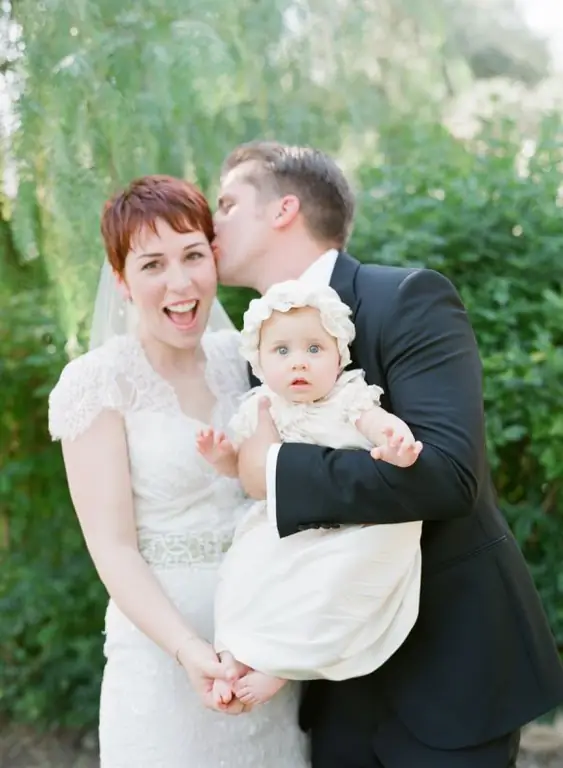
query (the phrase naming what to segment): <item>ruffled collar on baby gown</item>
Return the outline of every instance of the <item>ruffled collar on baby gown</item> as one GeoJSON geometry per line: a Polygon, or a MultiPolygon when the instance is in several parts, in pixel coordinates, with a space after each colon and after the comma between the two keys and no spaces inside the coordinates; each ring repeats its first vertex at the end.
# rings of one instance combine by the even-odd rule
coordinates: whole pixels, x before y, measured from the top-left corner
{"type": "Polygon", "coordinates": [[[341,374],[330,393],[324,398],[313,403],[291,403],[278,395],[264,385],[260,389],[259,396],[270,398],[272,415],[282,438],[290,436],[294,440],[310,443],[330,445],[329,435],[334,432],[336,425],[345,422],[354,424],[362,413],[378,404],[382,391],[380,387],[366,384],[364,370],[356,369],[341,374]]]}

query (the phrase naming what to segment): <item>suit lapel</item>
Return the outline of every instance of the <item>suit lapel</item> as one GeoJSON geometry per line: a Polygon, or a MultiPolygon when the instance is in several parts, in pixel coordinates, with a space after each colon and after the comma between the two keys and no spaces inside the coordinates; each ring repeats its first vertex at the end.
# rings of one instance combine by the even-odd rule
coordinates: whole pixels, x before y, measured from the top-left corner
{"type": "MultiPolygon", "coordinates": [[[[338,294],[343,302],[351,308],[352,312],[352,322],[354,322],[359,305],[359,301],[356,293],[355,286],[356,277],[361,263],[344,251],[340,251],[336,260],[330,283],[330,285],[338,294]]],[[[357,336],[350,348],[351,357],[352,359],[348,369],[353,369],[359,367],[357,363],[359,352],[357,345],[357,336]]]]}
{"type": "Polygon", "coordinates": [[[348,305],[352,311],[352,320],[354,320],[358,305],[358,301],[355,289],[355,283],[356,275],[360,267],[360,263],[344,251],[340,251],[336,260],[332,275],[330,282],[330,286],[338,293],[342,301],[348,305]]]}

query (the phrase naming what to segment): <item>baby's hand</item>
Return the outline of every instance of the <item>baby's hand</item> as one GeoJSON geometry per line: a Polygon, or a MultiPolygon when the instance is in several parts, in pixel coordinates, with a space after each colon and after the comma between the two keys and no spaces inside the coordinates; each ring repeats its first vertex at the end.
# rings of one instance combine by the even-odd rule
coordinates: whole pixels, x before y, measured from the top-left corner
{"type": "Polygon", "coordinates": [[[236,450],[228,438],[222,432],[217,433],[211,428],[199,431],[196,440],[196,444],[199,452],[218,472],[232,477],[236,476],[237,454],[236,450]]]}
{"type": "Polygon", "coordinates": [[[386,444],[375,447],[371,450],[371,455],[374,460],[379,460],[384,461],[398,467],[405,468],[410,466],[415,463],[423,447],[421,441],[416,441],[411,431],[404,422],[400,422],[395,426],[390,425],[382,429],[382,433],[386,438],[386,444]]]}

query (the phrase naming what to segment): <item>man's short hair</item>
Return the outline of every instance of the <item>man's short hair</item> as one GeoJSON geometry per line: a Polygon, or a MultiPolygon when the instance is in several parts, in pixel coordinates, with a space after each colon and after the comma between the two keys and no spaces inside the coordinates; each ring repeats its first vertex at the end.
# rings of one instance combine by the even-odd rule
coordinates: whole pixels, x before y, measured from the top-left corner
{"type": "Polygon", "coordinates": [[[354,196],[349,184],[340,168],[327,154],[312,148],[286,145],[271,141],[253,141],[236,147],[225,160],[222,170],[223,176],[244,163],[250,165],[245,179],[255,187],[264,199],[291,194],[299,198],[301,212],[311,236],[320,242],[339,248],[345,245],[351,233],[354,213],[354,196]]]}

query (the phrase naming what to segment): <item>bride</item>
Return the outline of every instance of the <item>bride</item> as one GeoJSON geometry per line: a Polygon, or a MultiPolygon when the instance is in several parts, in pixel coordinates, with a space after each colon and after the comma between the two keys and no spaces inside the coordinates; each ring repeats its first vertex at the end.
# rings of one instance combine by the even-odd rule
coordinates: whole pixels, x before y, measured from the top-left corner
{"type": "Polygon", "coordinates": [[[220,712],[213,709],[211,687],[214,679],[228,676],[208,641],[213,637],[213,606],[218,567],[229,546],[238,515],[243,514],[246,503],[237,481],[219,477],[196,451],[196,435],[205,424],[224,431],[248,385],[246,367],[238,352],[238,337],[216,301],[216,271],[211,245],[213,228],[211,212],[202,194],[189,183],[161,175],[139,179],[105,205],[101,227],[108,259],[97,298],[91,351],[67,364],[49,398],[49,426],[52,437],[61,440],[69,488],[90,555],[110,596],[105,626],[105,664],[100,705],[100,768],[307,768],[305,737],[297,726],[298,690],[289,684],[268,703],[247,713],[237,700],[220,712]]]}

